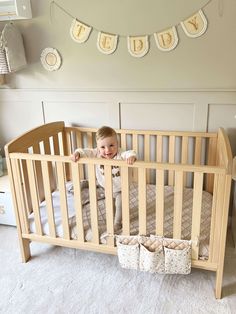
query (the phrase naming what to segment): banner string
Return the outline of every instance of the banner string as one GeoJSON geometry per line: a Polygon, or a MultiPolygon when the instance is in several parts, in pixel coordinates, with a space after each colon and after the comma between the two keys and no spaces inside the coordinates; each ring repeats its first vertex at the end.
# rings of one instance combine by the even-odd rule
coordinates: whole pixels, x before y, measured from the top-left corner
{"type": "MultiPolygon", "coordinates": [[[[100,29],[98,29],[85,22],[84,22],[76,17],[70,13],[64,8],[56,2],[57,1],[52,0],[50,4],[50,21],[52,24],[52,12],[53,6],[55,6],[57,7],[72,19],[76,19],[80,22],[84,24],[92,27],[92,31],[93,30],[99,33],[100,32],[108,33],[109,34],[114,34],[100,29]]],[[[116,35],[120,37],[126,38],[129,36],[142,36],[142,35],[129,35],[119,34],[115,33],[114,35],[116,35]]],[[[223,4],[221,5],[219,5],[219,13],[221,17],[223,14],[223,4]]],[[[144,34],[143,36],[150,36],[157,32],[156,30],[155,32],[149,33],[144,34]]],[[[200,8],[202,9],[208,5],[212,0],[208,0],[205,5],[200,8]]],[[[167,27],[165,29],[171,28],[172,26],[176,26],[180,24],[179,22],[178,24],[167,27]]],[[[219,4],[223,2],[223,0],[219,0],[219,4]]],[[[183,20],[185,20],[184,18],[183,20]]]]}

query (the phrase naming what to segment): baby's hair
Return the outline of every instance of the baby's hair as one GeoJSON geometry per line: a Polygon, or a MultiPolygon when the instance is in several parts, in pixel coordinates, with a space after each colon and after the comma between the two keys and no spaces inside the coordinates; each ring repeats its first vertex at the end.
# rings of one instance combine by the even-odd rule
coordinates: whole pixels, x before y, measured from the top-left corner
{"type": "Polygon", "coordinates": [[[116,131],[112,128],[107,126],[102,126],[101,129],[100,127],[96,133],[96,141],[103,139],[108,137],[117,136],[117,135],[116,131]]]}

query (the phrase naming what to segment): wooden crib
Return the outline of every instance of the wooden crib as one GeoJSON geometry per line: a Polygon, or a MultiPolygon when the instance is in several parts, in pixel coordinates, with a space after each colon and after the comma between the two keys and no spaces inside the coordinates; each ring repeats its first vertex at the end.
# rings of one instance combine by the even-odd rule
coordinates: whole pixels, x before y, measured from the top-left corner
{"type": "Polygon", "coordinates": [[[51,244],[112,254],[116,254],[117,250],[114,237],[113,224],[112,176],[111,171],[112,166],[120,166],[122,193],[122,234],[130,235],[129,187],[132,182],[136,182],[138,189],[138,234],[143,235],[147,234],[147,194],[145,193],[147,184],[154,184],[156,196],[155,209],[155,234],[161,236],[165,235],[164,218],[165,205],[164,194],[165,186],[173,187],[174,194],[173,205],[173,238],[182,239],[183,205],[183,190],[188,187],[193,190],[191,219],[192,261],[192,267],[200,268],[216,272],[216,286],[215,295],[217,299],[221,297],[228,214],[232,172],[232,154],[228,138],[223,129],[219,129],[218,133],[129,130],[117,130],[120,144],[123,149],[134,149],[138,155],[138,160],[132,165],[128,165],[125,161],[81,158],[77,163],[72,162],[69,157],[76,147],[95,147],[95,128],[66,127],[63,122],[52,122],[38,127],[24,134],[6,145],[5,149],[8,169],[10,180],[22,258],[25,263],[30,257],[30,241],[37,241],[51,244]],[[107,232],[110,236],[105,244],[101,244],[98,221],[95,169],[95,164],[104,165],[104,173],[106,180],[105,192],[106,220],[106,226],[107,232]],[[201,218],[203,191],[209,192],[212,196],[209,232],[209,251],[208,258],[204,260],[199,259],[199,238],[201,230],[201,218]],[[91,209],[91,220],[92,240],[86,242],[82,211],[81,186],[80,181],[87,178],[89,186],[89,198],[91,209]],[[74,196],[76,239],[71,237],[71,232],[66,185],[67,181],[72,181],[74,196]],[[52,199],[52,191],[59,191],[62,228],[62,235],[58,236],[56,230],[55,216],[52,199]],[[43,200],[46,205],[46,211],[49,229],[46,235],[43,229],[40,205],[43,200]],[[30,230],[30,218],[33,214],[35,225],[35,231],[30,230]]]}

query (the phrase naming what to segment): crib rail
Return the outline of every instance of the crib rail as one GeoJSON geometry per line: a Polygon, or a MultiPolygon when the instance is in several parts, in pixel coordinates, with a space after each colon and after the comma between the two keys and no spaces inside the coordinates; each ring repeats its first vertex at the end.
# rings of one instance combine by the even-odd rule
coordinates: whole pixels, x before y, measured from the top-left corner
{"type": "MultiPolygon", "coordinates": [[[[161,162],[203,165],[208,164],[208,160],[204,158],[206,149],[211,151],[212,147],[216,141],[217,137],[217,133],[195,132],[154,131],[138,130],[124,130],[116,129],[119,139],[120,145],[124,150],[131,149],[135,150],[138,154],[140,160],[161,162]],[[153,146],[156,150],[151,150],[153,146]]],[[[95,136],[97,129],[93,128],[69,127],[65,127],[66,138],[68,139],[67,144],[67,151],[69,155],[76,147],[96,147],[95,136]]],[[[211,165],[213,165],[213,156],[210,154],[209,158],[211,158],[211,165]]]]}
{"type": "MultiPolygon", "coordinates": [[[[147,171],[151,168],[156,174],[156,235],[164,235],[164,188],[165,184],[164,180],[165,174],[171,171],[174,173],[174,207],[173,238],[182,238],[182,216],[184,177],[184,173],[192,173],[194,183],[192,217],[192,225],[191,238],[193,242],[192,259],[198,262],[198,256],[199,250],[198,241],[200,234],[201,202],[198,200],[202,199],[204,175],[211,174],[217,178],[216,182],[226,174],[226,169],[222,167],[194,165],[146,162],[138,161],[133,165],[129,165],[124,161],[116,160],[90,159],[82,158],[76,163],[72,162],[69,157],[34,154],[18,153],[10,153],[9,156],[11,161],[17,201],[19,218],[23,234],[30,239],[32,235],[34,239],[36,235],[42,238],[56,238],[56,241],[67,241],[71,239],[70,230],[70,220],[68,215],[69,209],[68,209],[66,185],[67,180],[66,173],[66,168],[70,168],[74,190],[74,203],[76,219],[76,226],[78,236],[76,242],[79,247],[98,247],[103,246],[103,250],[113,252],[115,248],[114,237],[109,237],[106,249],[100,242],[98,224],[98,214],[96,190],[95,169],[95,165],[104,164],[105,180],[106,184],[105,189],[106,212],[107,230],[108,234],[114,235],[114,215],[113,210],[111,166],[120,166],[121,177],[123,229],[123,235],[130,235],[129,186],[132,180],[129,175],[129,168],[133,168],[137,170],[138,178],[138,195],[139,209],[138,213],[139,227],[139,234],[147,234],[147,201],[146,197],[147,171]],[[91,215],[92,243],[85,242],[85,232],[83,222],[83,214],[80,183],[81,179],[79,168],[82,165],[88,169],[89,194],[91,209],[91,215]],[[60,240],[56,234],[56,225],[52,201],[51,186],[49,178],[49,169],[53,170],[51,174],[56,185],[59,190],[63,234],[60,240]],[[37,168],[38,164],[42,170],[42,179],[46,205],[48,223],[49,227],[49,235],[45,235],[42,228],[42,220],[40,210],[40,206],[39,179],[37,175],[37,168]],[[34,214],[35,226],[35,232],[30,231],[29,218],[32,213],[34,214]],[[29,211],[29,199],[32,206],[32,212],[29,211]],[[25,184],[26,178],[30,181],[28,185],[25,184]]],[[[216,258],[216,252],[210,247],[210,252],[209,262],[216,258]]],[[[220,187],[218,184],[212,199],[214,199],[220,191],[220,187]]],[[[213,224],[210,226],[214,230],[219,227],[213,224]]],[[[219,211],[216,216],[221,217],[219,211]]],[[[216,211],[213,207],[213,216],[216,211]]],[[[217,207],[217,210],[223,210],[217,207]]]]}
{"type": "MultiPolygon", "coordinates": [[[[216,165],[216,153],[217,133],[195,132],[154,131],[138,130],[122,130],[118,129],[116,130],[121,148],[125,150],[132,149],[136,151],[139,159],[148,162],[153,162],[196,165],[216,165]]],[[[97,129],[93,128],[69,127],[65,127],[65,132],[67,141],[66,150],[68,155],[72,153],[77,147],[96,147],[95,136],[97,129]]],[[[208,175],[205,182],[205,187],[207,191],[212,192],[213,186],[212,176],[208,175]]],[[[168,176],[165,180],[165,184],[174,186],[174,175],[173,171],[169,171],[168,176]]],[[[151,183],[155,183],[155,176],[150,170],[147,174],[147,182],[151,183]]],[[[184,186],[192,186],[193,183],[192,178],[185,175],[184,178],[184,186]]],[[[137,181],[137,173],[134,169],[133,174],[133,178],[137,181]]],[[[83,177],[83,168],[79,169],[83,177]]]]}

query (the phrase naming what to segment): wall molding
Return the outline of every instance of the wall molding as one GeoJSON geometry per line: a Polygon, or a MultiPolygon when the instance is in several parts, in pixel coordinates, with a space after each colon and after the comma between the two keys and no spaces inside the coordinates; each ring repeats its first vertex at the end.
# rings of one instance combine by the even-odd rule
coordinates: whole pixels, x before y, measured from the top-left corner
{"type": "Polygon", "coordinates": [[[127,89],[121,88],[123,89],[115,88],[65,88],[61,89],[55,88],[15,88],[8,87],[4,88],[0,88],[0,93],[9,92],[70,92],[113,92],[117,93],[128,92],[188,92],[236,92],[236,87],[230,88],[169,88],[171,89],[165,88],[159,88],[161,89],[156,88],[154,89],[150,88],[150,89],[145,88],[127,89]]]}
{"type": "Polygon", "coordinates": [[[85,89],[64,89],[60,90],[56,89],[0,89],[0,102],[17,101],[35,101],[39,102],[50,101],[66,101],[64,100],[73,101],[87,101],[118,102],[116,103],[125,102],[152,102],[160,101],[166,103],[176,101],[177,103],[180,101],[188,102],[223,103],[236,103],[236,89],[195,89],[197,90],[189,89],[173,89],[139,90],[141,89],[133,90],[97,90],[93,89],[89,90],[85,89]]]}

